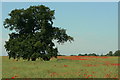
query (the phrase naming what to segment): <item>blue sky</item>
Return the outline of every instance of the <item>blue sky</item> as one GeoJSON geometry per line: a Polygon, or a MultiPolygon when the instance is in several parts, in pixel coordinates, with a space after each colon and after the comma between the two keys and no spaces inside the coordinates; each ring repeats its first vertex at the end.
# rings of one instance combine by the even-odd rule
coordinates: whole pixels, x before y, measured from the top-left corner
{"type": "MultiPolygon", "coordinates": [[[[75,41],[71,43],[67,42],[62,45],[56,44],[57,48],[58,47],[60,54],[70,55],[73,54],[86,53],[90,53],[105,54],[110,51],[116,51],[118,48],[118,3],[116,2],[36,2],[38,3],[32,2],[6,2],[8,3],[3,2],[2,5],[2,21],[4,21],[4,19],[8,17],[8,13],[12,12],[11,11],[11,10],[24,8],[28,8],[29,6],[36,5],[41,5],[41,4],[46,6],[53,10],[55,10],[55,15],[54,26],[63,28],[68,30],[67,31],[68,35],[73,36],[75,41]]],[[[4,41],[8,40],[8,36],[9,30],[2,28],[2,37],[3,41],[2,50],[3,55],[7,55],[7,54],[3,46],[4,45],[4,41]]]]}

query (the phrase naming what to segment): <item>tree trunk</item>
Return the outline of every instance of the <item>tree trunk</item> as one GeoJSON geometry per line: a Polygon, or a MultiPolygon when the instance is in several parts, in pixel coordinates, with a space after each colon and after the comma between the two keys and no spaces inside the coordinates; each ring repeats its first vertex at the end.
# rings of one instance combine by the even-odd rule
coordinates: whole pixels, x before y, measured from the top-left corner
{"type": "Polygon", "coordinates": [[[49,61],[51,59],[47,57],[44,57],[43,60],[45,61],[49,61]]]}
{"type": "Polygon", "coordinates": [[[30,61],[30,58],[28,58],[28,61],[30,61]]]}
{"type": "Polygon", "coordinates": [[[36,61],[36,58],[32,58],[32,61],[36,61]]]}
{"type": "Polygon", "coordinates": [[[16,58],[14,57],[13,57],[14,59],[16,58]]]}

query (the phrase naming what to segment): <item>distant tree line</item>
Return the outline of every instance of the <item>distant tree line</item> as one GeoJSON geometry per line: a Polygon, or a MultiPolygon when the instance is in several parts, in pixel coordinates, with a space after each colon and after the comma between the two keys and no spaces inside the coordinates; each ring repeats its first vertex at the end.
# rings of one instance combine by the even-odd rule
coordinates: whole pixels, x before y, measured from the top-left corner
{"type": "Polygon", "coordinates": [[[112,51],[108,51],[110,52],[105,55],[106,56],[120,56],[120,50],[118,50],[113,53],[112,51]]]}
{"type": "MultiPolygon", "coordinates": [[[[103,55],[104,54],[99,55],[95,54],[96,53],[88,54],[78,54],[78,56],[120,56],[120,50],[115,51],[114,53],[111,51],[110,50],[107,54],[103,55]]],[[[73,56],[72,54],[71,56],[73,56]]],[[[75,55],[74,54],[74,56],[75,56],[75,55]]],[[[76,54],[76,56],[77,56],[77,55],[76,54]]]]}
{"type": "Polygon", "coordinates": [[[78,56],[100,56],[94,53],[90,54],[78,54],[78,56]]]}
{"type": "MultiPolygon", "coordinates": [[[[99,55],[94,53],[86,54],[79,54],[77,55],[73,54],[69,56],[120,56],[120,50],[115,51],[114,53],[111,51],[110,50],[107,54],[103,55],[104,54],[99,55]]],[[[68,55],[64,55],[60,54],[57,56],[66,56],[68,55]]]]}

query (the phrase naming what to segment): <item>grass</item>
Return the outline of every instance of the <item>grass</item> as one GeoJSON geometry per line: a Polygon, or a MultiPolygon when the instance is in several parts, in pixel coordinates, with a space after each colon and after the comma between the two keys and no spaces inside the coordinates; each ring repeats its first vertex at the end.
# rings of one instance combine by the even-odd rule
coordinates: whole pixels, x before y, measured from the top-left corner
{"type": "MultiPolygon", "coordinates": [[[[67,59],[71,57],[70,56],[62,57],[64,56],[59,57],[55,61],[55,59],[50,60],[52,61],[43,61],[39,60],[35,61],[25,61],[21,60],[17,61],[13,59],[10,59],[9,61],[8,57],[3,56],[2,59],[2,78],[13,78],[11,77],[20,78],[118,78],[118,65],[119,67],[118,62],[118,57],[99,58],[91,57],[79,57],[77,58],[88,59],[90,60],[73,60],[67,59]]],[[[72,58],[75,56],[71,56],[72,58]]],[[[120,76],[120,73],[119,74],[120,76]]]]}

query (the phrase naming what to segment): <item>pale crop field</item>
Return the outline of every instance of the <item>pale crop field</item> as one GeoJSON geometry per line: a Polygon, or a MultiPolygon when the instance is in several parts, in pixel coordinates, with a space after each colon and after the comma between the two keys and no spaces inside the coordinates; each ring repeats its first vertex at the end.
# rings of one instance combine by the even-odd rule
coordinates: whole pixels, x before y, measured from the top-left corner
{"type": "Polygon", "coordinates": [[[42,61],[39,59],[36,61],[23,61],[22,59],[18,61],[17,61],[13,59],[8,59],[8,57],[2,57],[2,78],[110,78],[114,79],[118,78],[119,75],[120,77],[120,72],[118,72],[118,68],[120,65],[120,63],[118,63],[118,57],[92,57],[84,56],[86,57],[78,56],[58,56],[58,59],[52,59],[49,61],[42,61]]]}

